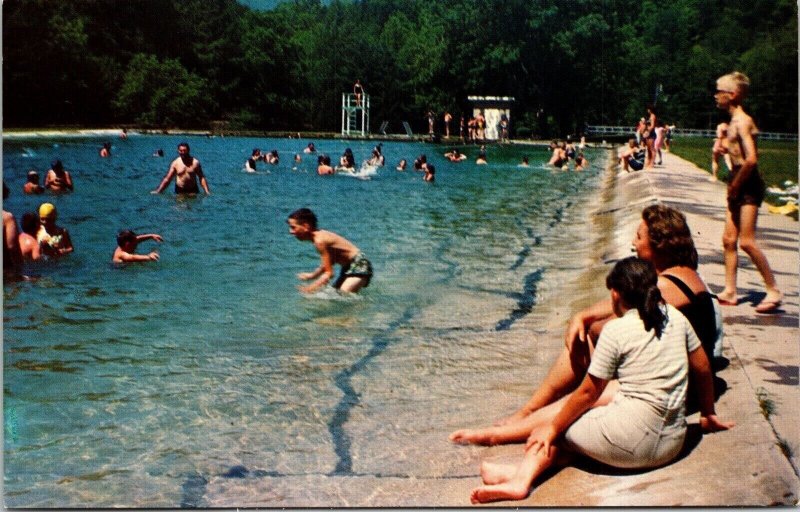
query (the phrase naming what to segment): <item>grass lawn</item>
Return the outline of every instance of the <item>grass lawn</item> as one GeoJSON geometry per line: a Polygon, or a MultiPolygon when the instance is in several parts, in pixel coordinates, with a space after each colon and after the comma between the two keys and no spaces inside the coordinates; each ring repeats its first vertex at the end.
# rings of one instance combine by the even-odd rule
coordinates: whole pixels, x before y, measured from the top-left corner
{"type": "MultiPolygon", "coordinates": [[[[762,140],[758,142],[759,164],[759,170],[767,186],[776,186],[782,188],[785,181],[789,180],[794,183],[798,183],[798,143],[794,142],[762,140]]],[[[713,139],[694,137],[673,137],[671,150],[674,154],[692,162],[702,169],[711,172],[711,149],[713,145],[713,139]]],[[[720,180],[726,180],[729,172],[721,159],[719,176],[720,180]]],[[[772,202],[769,193],[766,202],[772,202]]]]}

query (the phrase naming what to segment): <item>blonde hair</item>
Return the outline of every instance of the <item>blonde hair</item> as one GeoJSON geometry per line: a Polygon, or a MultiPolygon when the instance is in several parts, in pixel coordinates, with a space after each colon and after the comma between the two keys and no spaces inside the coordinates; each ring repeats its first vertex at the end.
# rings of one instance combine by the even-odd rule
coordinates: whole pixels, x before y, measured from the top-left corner
{"type": "Polygon", "coordinates": [[[750,85],[750,80],[746,74],[735,70],[734,72],[724,75],[717,80],[718,83],[723,82],[727,82],[738,90],[742,96],[746,96],[748,94],[750,85]]]}

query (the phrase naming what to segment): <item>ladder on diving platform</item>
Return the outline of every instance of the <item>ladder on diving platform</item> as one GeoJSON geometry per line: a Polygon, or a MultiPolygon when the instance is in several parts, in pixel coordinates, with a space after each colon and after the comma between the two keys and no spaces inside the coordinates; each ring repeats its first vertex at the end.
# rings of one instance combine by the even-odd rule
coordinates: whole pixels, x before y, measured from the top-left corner
{"type": "Polygon", "coordinates": [[[370,96],[366,94],[362,94],[358,102],[354,93],[342,93],[342,119],[341,134],[344,136],[352,136],[356,135],[365,136],[369,134],[369,120],[370,96]]]}

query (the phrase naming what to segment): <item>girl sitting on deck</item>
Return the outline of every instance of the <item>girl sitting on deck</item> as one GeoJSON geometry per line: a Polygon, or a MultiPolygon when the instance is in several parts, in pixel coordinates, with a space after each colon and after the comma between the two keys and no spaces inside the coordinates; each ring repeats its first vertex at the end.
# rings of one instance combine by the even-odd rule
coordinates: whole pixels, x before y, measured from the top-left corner
{"type": "MultiPolygon", "coordinates": [[[[697,272],[698,257],[685,216],[675,209],[662,205],[651,205],[643,210],[642,219],[632,243],[638,257],[653,264],[658,275],[658,287],[664,300],[685,315],[700,340],[708,360],[721,353],[722,321],[719,304],[697,272]]],[[[594,346],[606,322],[618,316],[611,301],[607,299],[584,309],[572,317],[565,338],[565,346],[543,382],[525,405],[513,414],[488,427],[455,431],[449,436],[452,442],[491,445],[525,441],[535,426],[551,421],[569,395],[585,377],[594,346]]],[[[611,402],[618,387],[617,382],[611,382],[594,406],[606,405],[611,402]]],[[[692,404],[697,403],[697,395],[693,386],[688,395],[692,404]]]]}
{"type": "Polygon", "coordinates": [[[677,309],[664,303],[657,285],[658,276],[652,264],[635,256],[619,261],[605,279],[611,303],[618,318],[610,321],[603,330],[586,375],[578,388],[569,398],[552,421],[535,426],[528,439],[525,455],[519,466],[484,463],[481,472],[485,485],[471,491],[472,503],[522,499],[527,496],[532,482],[551,465],[562,448],[585,455],[611,466],[623,468],[651,468],[670,463],[681,451],[686,433],[685,408],[689,371],[698,376],[701,393],[701,427],[708,432],[730,429],[734,424],[720,421],[715,414],[710,367],[700,342],[690,323],[677,309]],[[598,407],[593,406],[613,377],[618,377],[619,389],[610,405],[598,407]]]}

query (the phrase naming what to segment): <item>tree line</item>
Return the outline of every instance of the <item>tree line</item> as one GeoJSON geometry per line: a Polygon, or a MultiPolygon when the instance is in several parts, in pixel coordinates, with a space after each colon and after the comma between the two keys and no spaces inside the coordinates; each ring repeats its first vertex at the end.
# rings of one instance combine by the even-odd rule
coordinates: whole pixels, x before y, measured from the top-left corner
{"type": "Polygon", "coordinates": [[[721,119],[712,99],[715,78],[736,68],[748,74],[752,82],[749,108],[762,130],[796,132],[798,115],[797,4],[792,0],[671,0],[350,0],[293,0],[268,11],[255,11],[232,0],[6,0],[3,4],[3,98],[5,127],[131,124],[148,127],[208,128],[213,121],[223,121],[232,129],[339,131],[341,94],[350,91],[358,77],[371,97],[373,123],[408,121],[421,132],[427,111],[460,113],[468,108],[468,95],[513,96],[512,123],[517,133],[550,136],[580,132],[585,124],[634,124],[652,102],[663,119],[684,128],[710,128],[721,119]]]}

